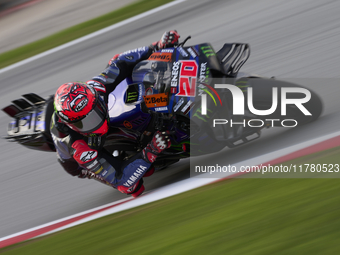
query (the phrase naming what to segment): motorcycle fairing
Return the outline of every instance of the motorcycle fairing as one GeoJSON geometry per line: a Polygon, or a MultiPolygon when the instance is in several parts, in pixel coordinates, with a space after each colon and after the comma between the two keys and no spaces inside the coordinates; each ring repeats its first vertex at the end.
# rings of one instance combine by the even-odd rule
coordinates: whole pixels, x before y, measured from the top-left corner
{"type": "Polygon", "coordinates": [[[22,95],[22,98],[12,101],[12,104],[2,110],[14,118],[9,124],[7,132],[9,135],[3,138],[17,142],[32,149],[47,151],[55,151],[55,147],[54,147],[49,129],[50,120],[53,110],[53,97],[51,97],[47,100],[45,100],[39,96],[33,93],[22,95]]]}
{"type": "Polygon", "coordinates": [[[130,78],[127,78],[118,85],[114,91],[109,94],[108,101],[108,107],[110,119],[110,123],[111,127],[123,128],[135,130],[143,132],[147,126],[151,118],[150,114],[143,112],[141,107],[142,95],[146,92],[142,84],[131,84],[132,82],[130,78]],[[135,99],[127,102],[130,98],[129,97],[128,91],[132,92],[136,92],[136,94],[132,94],[135,99]],[[136,87],[138,87],[138,92],[136,91],[136,87]],[[134,86],[131,89],[130,86],[134,86]]]}
{"type": "Polygon", "coordinates": [[[164,113],[175,113],[181,115],[190,117],[192,108],[194,108],[197,97],[206,86],[201,82],[209,83],[212,73],[222,73],[221,66],[211,45],[207,43],[196,45],[195,46],[164,49],[151,55],[148,60],[142,61],[135,66],[132,76],[133,83],[142,83],[145,87],[147,96],[160,93],[169,93],[169,105],[161,107],[149,107],[152,111],[164,113]]]}
{"type": "Polygon", "coordinates": [[[248,44],[240,43],[232,43],[230,44],[224,44],[224,46],[217,52],[217,56],[220,61],[222,64],[224,73],[229,76],[232,77],[236,77],[237,74],[239,70],[247,60],[249,58],[250,54],[250,48],[248,44]]]}
{"type": "MultiPolygon", "coordinates": [[[[122,81],[108,97],[108,105],[111,127],[113,133],[108,136],[107,142],[112,144],[112,150],[122,148],[133,151],[141,147],[141,138],[144,134],[153,132],[151,127],[158,126],[162,129],[175,130],[173,147],[180,146],[177,148],[181,151],[181,144],[189,139],[190,135],[199,130],[204,121],[199,113],[202,93],[212,93],[212,78],[221,77],[231,70],[229,77],[237,71],[246,60],[249,55],[249,51],[246,46],[240,44],[234,47],[225,46],[216,53],[210,44],[204,43],[192,46],[164,49],[158,52],[148,59],[137,64],[131,76],[122,81]],[[167,106],[155,107],[146,108],[143,97],[145,95],[163,94],[169,95],[167,106]],[[167,123],[162,128],[162,121],[158,122],[164,117],[168,118],[167,123]],[[155,112],[168,114],[159,117],[155,112]],[[187,82],[184,88],[183,82],[187,82]]],[[[18,99],[14,103],[3,110],[16,119],[10,123],[8,138],[33,148],[43,150],[54,150],[49,131],[49,117],[53,111],[53,104],[47,103],[38,96],[24,97],[27,102],[18,99]],[[29,133],[34,126],[36,132],[29,133]],[[47,149],[41,148],[44,146],[51,147],[47,149]],[[35,105],[32,109],[30,105],[35,105]],[[41,103],[41,107],[37,106],[41,103]]],[[[230,130],[222,135],[228,139],[230,130]]],[[[199,135],[198,139],[204,139],[204,135],[199,135]]],[[[212,110],[215,106],[213,102],[212,108],[207,110],[212,110]]]]}

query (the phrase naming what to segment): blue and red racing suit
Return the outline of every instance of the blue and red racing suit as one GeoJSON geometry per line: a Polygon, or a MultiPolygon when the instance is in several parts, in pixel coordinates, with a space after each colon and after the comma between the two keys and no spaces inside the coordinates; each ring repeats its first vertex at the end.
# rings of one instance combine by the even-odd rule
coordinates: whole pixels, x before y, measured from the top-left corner
{"type": "MultiPolygon", "coordinates": [[[[56,148],[58,160],[61,165],[69,174],[83,178],[94,178],[106,184],[110,185],[124,193],[130,194],[135,197],[139,195],[144,191],[143,180],[142,178],[151,175],[154,171],[152,164],[160,152],[164,149],[170,147],[170,141],[162,134],[158,133],[146,147],[146,148],[128,160],[124,161],[118,159],[113,156],[103,148],[106,136],[99,137],[85,136],[71,129],[59,120],[58,116],[54,113],[51,123],[51,133],[56,148]]],[[[160,43],[156,42],[150,46],[142,47],[119,54],[115,55],[110,61],[106,69],[99,75],[94,77],[86,83],[90,85],[98,92],[102,100],[108,103],[108,95],[116,88],[119,83],[127,77],[131,76],[134,66],[141,61],[146,59],[155,51],[159,49],[160,43]]],[[[170,44],[161,45],[161,47],[172,46],[174,41],[173,39],[170,44]]],[[[179,37],[176,32],[175,41],[177,41],[179,37]]]]}

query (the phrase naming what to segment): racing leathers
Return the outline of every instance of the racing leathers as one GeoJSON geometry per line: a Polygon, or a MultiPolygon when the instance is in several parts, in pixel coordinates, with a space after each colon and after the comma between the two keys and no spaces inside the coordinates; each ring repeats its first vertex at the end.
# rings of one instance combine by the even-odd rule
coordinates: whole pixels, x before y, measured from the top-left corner
{"type": "MultiPolygon", "coordinates": [[[[152,174],[154,170],[152,164],[160,153],[171,145],[167,132],[157,132],[149,144],[140,152],[128,160],[124,161],[116,158],[103,148],[106,136],[84,135],[73,130],[66,125],[54,113],[51,123],[51,133],[56,148],[58,160],[61,165],[69,174],[83,178],[93,178],[112,186],[120,191],[124,193],[130,194],[135,197],[139,195],[144,191],[143,178],[152,174]]],[[[139,48],[115,55],[110,61],[106,69],[97,76],[86,82],[96,90],[103,101],[108,104],[108,96],[117,86],[122,81],[127,77],[131,76],[134,66],[141,61],[146,59],[154,52],[162,48],[174,45],[178,40],[179,36],[176,31],[171,31],[165,33],[160,41],[152,44],[152,45],[139,48]]]]}

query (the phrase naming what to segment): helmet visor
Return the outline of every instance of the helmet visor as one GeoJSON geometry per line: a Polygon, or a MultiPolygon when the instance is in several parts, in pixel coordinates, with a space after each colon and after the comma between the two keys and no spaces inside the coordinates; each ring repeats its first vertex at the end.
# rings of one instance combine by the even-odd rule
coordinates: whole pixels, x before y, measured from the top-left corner
{"type": "MultiPolygon", "coordinates": [[[[83,119],[70,123],[66,123],[70,128],[78,132],[83,133],[95,133],[96,130],[101,128],[107,119],[108,115],[107,109],[104,103],[101,99],[98,99],[96,105],[83,119]]],[[[104,134],[99,134],[102,135],[104,134]]]]}

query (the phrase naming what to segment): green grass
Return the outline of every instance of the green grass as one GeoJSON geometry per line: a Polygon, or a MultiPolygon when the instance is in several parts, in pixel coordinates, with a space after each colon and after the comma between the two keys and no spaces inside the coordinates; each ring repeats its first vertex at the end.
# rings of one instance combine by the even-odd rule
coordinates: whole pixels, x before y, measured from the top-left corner
{"type": "MultiPolygon", "coordinates": [[[[228,180],[206,186],[169,198],[133,209],[112,215],[44,237],[8,247],[0,250],[4,254],[83,254],[194,254],[257,254],[261,255],[284,254],[340,254],[340,248],[339,240],[340,234],[340,179],[323,178],[319,179],[298,178],[294,179],[272,179],[261,178],[257,179],[238,179],[228,180]]],[[[307,163],[316,163],[318,158],[329,163],[339,163],[338,156],[340,152],[340,148],[335,148],[327,151],[302,158],[298,162],[307,163]]]]}
{"type": "Polygon", "coordinates": [[[106,27],[144,12],[162,5],[172,1],[173,0],[142,0],[99,17],[72,27],[37,41],[13,50],[0,54],[0,68],[4,67],[22,60],[40,53],[58,46],[81,37],[106,27]]]}

